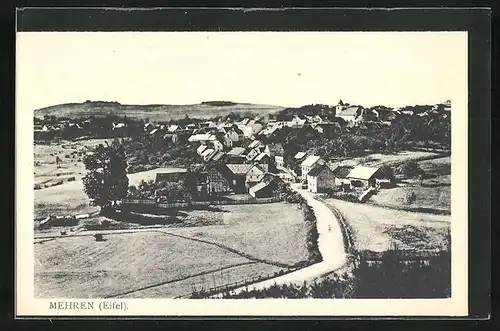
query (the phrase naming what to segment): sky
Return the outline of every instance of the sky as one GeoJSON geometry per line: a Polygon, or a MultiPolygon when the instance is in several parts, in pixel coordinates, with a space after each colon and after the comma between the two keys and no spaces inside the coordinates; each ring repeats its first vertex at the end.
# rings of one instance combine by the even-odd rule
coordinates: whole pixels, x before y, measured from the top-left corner
{"type": "Polygon", "coordinates": [[[17,33],[16,72],[16,92],[19,104],[30,110],[57,104],[90,100],[118,101],[123,104],[193,104],[210,100],[222,100],[286,106],[298,106],[317,103],[334,105],[340,100],[369,107],[376,105],[399,106],[419,104],[432,104],[451,99],[454,92],[454,77],[458,72],[466,70],[466,34],[461,32],[228,32],[86,32],[25,32],[17,33]]]}

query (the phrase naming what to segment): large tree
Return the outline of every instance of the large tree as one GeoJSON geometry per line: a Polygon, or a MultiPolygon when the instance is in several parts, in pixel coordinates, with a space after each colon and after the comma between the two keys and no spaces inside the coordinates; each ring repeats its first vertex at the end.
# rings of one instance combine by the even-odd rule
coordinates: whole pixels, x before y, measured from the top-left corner
{"type": "Polygon", "coordinates": [[[100,206],[101,210],[105,210],[116,205],[116,202],[126,197],[128,189],[129,181],[127,175],[127,165],[125,151],[121,143],[116,140],[110,145],[106,143],[106,147],[102,144],[98,145],[93,152],[86,155],[83,161],[87,170],[87,174],[83,178],[84,188],[85,192],[91,200],[92,205],[100,206]]]}

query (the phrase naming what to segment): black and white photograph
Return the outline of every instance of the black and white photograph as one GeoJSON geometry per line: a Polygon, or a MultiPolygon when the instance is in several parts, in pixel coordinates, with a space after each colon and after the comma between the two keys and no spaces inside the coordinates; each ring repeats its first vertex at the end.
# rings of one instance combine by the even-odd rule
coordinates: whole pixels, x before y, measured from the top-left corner
{"type": "MultiPolygon", "coordinates": [[[[22,213],[28,217],[18,220],[18,235],[24,235],[22,291],[33,300],[42,300],[47,313],[93,309],[96,302],[114,302],[122,311],[141,309],[141,300],[168,299],[167,309],[186,309],[192,304],[226,307],[225,314],[247,303],[265,308],[270,298],[293,305],[306,299],[323,299],[352,307],[366,303],[340,299],[415,299],[424,310],[441,301],[444,311],[454,297],[466,298],[467,250],[467,34],[462,32],[17,32],[17,115],[26,127],[22,158],[24,191],[22,213]]],[[[380,311],[385,301],[376,301],[380,311]]]]}

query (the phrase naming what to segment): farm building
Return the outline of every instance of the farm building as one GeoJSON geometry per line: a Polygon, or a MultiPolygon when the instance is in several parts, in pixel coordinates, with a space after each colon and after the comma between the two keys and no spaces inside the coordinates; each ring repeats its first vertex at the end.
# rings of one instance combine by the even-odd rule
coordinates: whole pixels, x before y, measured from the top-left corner
{"type": "Polygon", "coordinates": [[[264,177],[267,172],[266,170],[261,167],[257,165],[254,165],[246,174],[246,183],[247,187],[250,187],[260,182],[264,177]]]}
{"type": "Polygon", "coordinates": [[[347,177],[353,168],[354,167],[348,166],[338,166],[332,170],[333,174],[335,178],[335,185],[338,186],[346,185],[350,185],[350,181],[347,177]]]}
{"type": "Polygon", "coordinates": [[[380,168],[375,167],[357,166],[348,174],[347,178],[350,182],[351,188],[356,187],[375,187],[376,183],[376,178],[380,178],[380,168]]]}
{"type": "Polygon", "coordinates": [[[308,190],[313,193],[317,193],[324,192],[325,189],[331,188],[335,186],[335,177],[332,171],[327,164],[316,164],[309,172],[307,175],[308,190]]]}
{"type": "Polygon", "coordinates": [[[177,182],[181,180],[184,180],[193,175],[187,169],[177,168],[165,168],[167,169],[161,171],[156,174],[155,182],[157,183],[162,182],[177,182]]]}
{"type": "Polygon", "coordinates": [[[227,164],[226,166],[229,171],[229,177],[228,179],[231,183],[234,193],[242,193],[246,192],[246,186],[245,184],[246,180],[246,176],[250,169],[254,167],[254,165],[248,164],[227,164]]]}
{"type": "Polygon", "coordinates": [[[324,162],[319,156],[313,155],[309,155],[301,164],[301,165],[302,180],[307,180],[307,175],[312,168],[317,164],[324,164],[324,162]]]}
{"type": "Polygon", "coordinates": [[[252,197],[257,198],[265,198],[272,197],[278,185],[281,181],[281,179],[280,178],[275,176],[271,176],[271,178],[264,179],[259,183],[255,185],[249,189],[249,193],[252,197]]]}
{"type": "Polygon", "coordinates": [[[230,182],[231,174],[229,170],[226,165],[222,164],[211,164],[206,168],[207,178],[207,192],[210,194],[221,194],[228,193],[232,191],[232,186],[230,182]]]}

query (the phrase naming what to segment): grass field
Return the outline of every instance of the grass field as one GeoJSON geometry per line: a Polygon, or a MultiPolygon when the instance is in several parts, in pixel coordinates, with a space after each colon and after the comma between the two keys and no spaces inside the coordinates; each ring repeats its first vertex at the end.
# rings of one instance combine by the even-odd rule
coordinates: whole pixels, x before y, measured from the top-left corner
{"type": "Polygon", "coordinates": [[[450,156],[417,162],[429,177],[422,182],[415,181],[402,184],[397,187],[381,190],[370,198],[370,202],[376,204],[396,208],[420,208],[433,209],[439,211],[451,211],[451,169],[450,156]]]}
{"type": "Polygon", "coordinates": [[[82,232],[76,236],[37,240],[35,244],[35,279],[36,297],[76,297],[80,298],[101,297],[171,297],[185,294],[193,289],[236,282],[259,276],[269,276],[289,265],[306,260],[305,227],[300,211],[293,205],[277,203],[261,205],[224,206],[218,211],[191,211],[183,213],[187,226],[202,223],[207,226],[172,227],[138,230],[134,233],[105,232],[107,241],[95,242],[93,237],[82,232]]]}
{"type": "Polygon", "coordinates": [[[76,180],[80,179],[85,174],[85,169],[82,161],[84,154],[100,144],[104,144],[107,139],[92,139],[92,140],[53,142],[49,144],[34,144],[34,160],[35,166],[34,168],[35,184],[43,187],[52,185],[57,182],[61,181],[65,182],[72,177],[76,180]],[[56,168],[56,157],[59,156],[62,160],[61,168],[56,168]]]}
{"type": "MultiPolygon", "coordinates": [[[[63,215],[85,213],[92,212],[100,209],[89,205],[90,201],[83,190],[83,184],[81,180],[75,181],[67,182],[60,185],[50,187],[34,191],[35,197],[35,207],[34,205],[35,218],[46,217],[49,215],[63,215]]],[[[154,180],[156,173],[163,171],[168,168],[159,168],[152,170],[145,171],[127,175],[129,178],[129,185],[136,185],[142,180],[154,180]]]]}
{"type": "Polygon", "coordinates": [[[328,198],[327,203],[341,212],[347,221],[354,234],[355,247],[359,250],[364,250],[383,251],[389,248],[393,242],[397,244],[400,249],[434,249],[440,247],[444,242],[446,234],[450,226],[451,216],[447,215],[436,215],[424,213],[416,213],[384,208],[376,206],[357,203],[352,203],[328,198]]]}
{"type": "Polygon", "coordinates": [[[449,186],[435,187],[431,188],[418,186],[408,186],[385,189],[381,190],[370,198],[369,202],[383,206],[405,209],[405,208],[417,210],[418,209],[432,209],[441,212],[451,212],[451,187],[449,186]]]}
{"type": "Polygon", "coordinates": [[[340,160],[337,161],[331,160],[336,164],[344,166],[355,166],[359,165],[374,166],[374,167],[384,165],[382,164],[393,165],[406,161],[415,161],[424,160],[435,157],[439,157],[439,154],[430,152],[418,151],[405,151],[397,153],[376,153],[361,157],[357,157],[340,160]]]}
{"type": "Polygon", "coordinates": [[[71,103],[57,105],[35,110],[35,116],[41,118],[45,115],[53,115],[62,117],[74,118],[94,116],[118,115],[136,119],[148,119],[151,121],[165,121],[183,119],[186,115],[192,118],[211,118],[217,116],[224,116],[232,112],[237,113],[249,113],[255,116],[262,116],[277,112],[283,109],[283,107],[270,105],[265,105],[242,103],[235,103],[229,106],[215,106],[207,104],[179,105],[132,105],[84,103],[71,103]]]}
{"type": "Polygon", "coordinates": [[[156,286],[120,296],[120,298],[147,298],[174,297],[186,295],[195,291],[230,284],[239,283],[247,279],[260,276],[265,277],[271,275],[283,269],[281,268],[262,263],[257,263],[249,262],[242,265],[237,265],[201,275],[191,277],[187,279],[174,282],[167,284],[156,286]]]}
{"type": "Polygon", "coordinates": [[[306,229],[302,216],[301,211],[297,209],[296,205],[283,203],[273,203],[269,204],[249,205],[236,205],[218,206],[221,211],[190,211],[184,220],[184,225],[194,222],[198,224],[215,224],[211,226],[197,227],[186,227],[178,229],[176,233],[221,243],[236,249],[244,251],[262,259],[266,259],[286,264],[294,264],[307,259],[307,252],[305,239],[306,229]]]}
{"type": "Polygon", "coordinates": [[[116,296],[129,291],[187,277],[200,273],[249,262],[246,258],[211,245],[154,232],[152,233],[139,233],[106,235],[107,241],[95,242],[91,236],[59,238],[39,244],[35,244],[35,288],[37,297],[61,297],[84,298],[116,296]]]}

